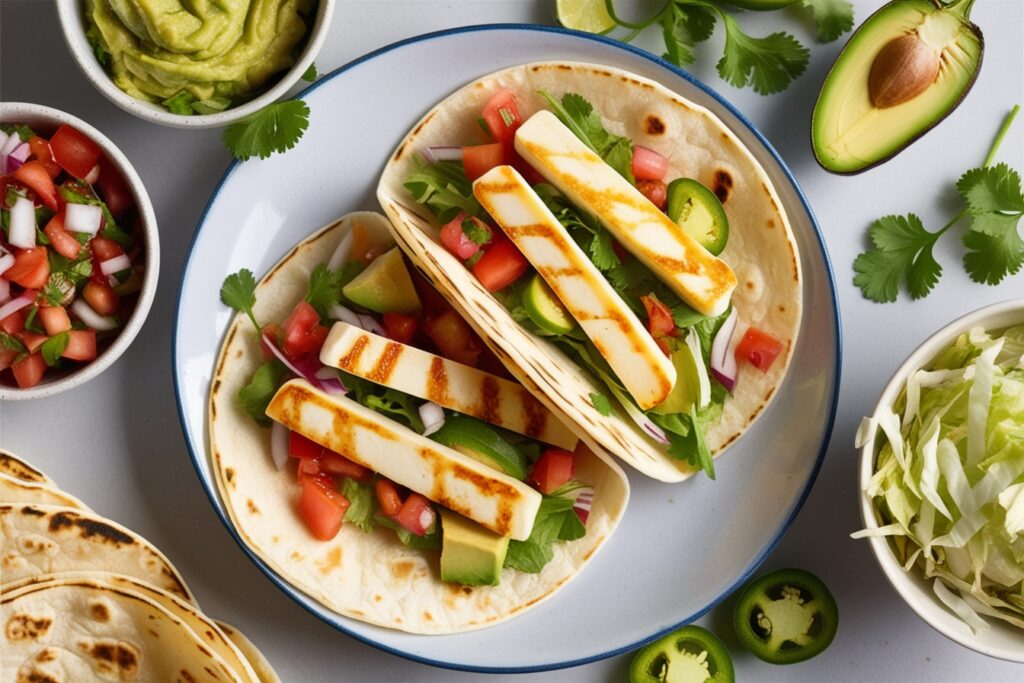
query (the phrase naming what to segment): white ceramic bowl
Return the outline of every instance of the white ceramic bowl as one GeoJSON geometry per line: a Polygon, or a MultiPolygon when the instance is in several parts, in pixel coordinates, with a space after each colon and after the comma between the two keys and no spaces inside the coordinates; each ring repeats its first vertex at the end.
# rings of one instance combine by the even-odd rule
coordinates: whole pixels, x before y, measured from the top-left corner
{"type": "MultiPolygon", "coordinates": [[[[917,566],[906,572],[896,557],[888,540],[880,536],[868,539],[884,574],[896,591],[921,618],[939,633],[968,648],[992,657],[1024,663],[1024,631],[994,619],[985,618],[992,628],[977,635],[962,621],[939,601],[932,590],[932,580],[926,580],[917,566]]],[[[957,319],[935,333],[919,346],[899,368],[882,393],[873,415],[877,418],[880,410],[892,407],[911,373],[927,365],[959,336],[974,327],[997,330],[1024,322],[1024,297],[985,307],[957,319]]],[[[862,518],[866,528],[880,527],[871,498],[864,493],[864,488],[874,472],[875,442],[873,437],[862,449],[860,467],[860,504],[862,518]]]]}
{"type": "Polygon", "coordinates": [[[128,113],[157,124],[180,128],[210,128],[221,127],[251,115],[280,98],[297,82],[312,63],[327,35],[336,0],[319,0],[318,7],[303,50],[293,67],[282,74],[272,77],[272,87],[245,103],[213,114],[199,115],[180,115],[172,113],[159,105],[134,98],[117,87],[106,70],[97,60],[87,38],[82,0],[56,0],[59,19],[65,40],[79,68],[98,90],[114,104],[128,113]]]}
{"type": "Polygon", "coordinates": [[[141,289],[132,314],[113,342],[88,364],[70,373],[51,377],[47,374],[40,383],[28,390],[0,385],[0,400],[17,400],[48,397],[76,387],[97,376],[115,362],[128,347],[139,332],[149,312],[156,290],[159,271],[160,252],[156,217],[152,204],[139,176],[125,155],[104,135],[83,120],[59,110],[37,104],[0,102],[0,122],[11,123],[16,122],[35,127],[56,129],[62,124],[70,125],[100,146],[103,154],[120,172],[131,192],[138,211],[144,242],[146,268],[141,289]]]}

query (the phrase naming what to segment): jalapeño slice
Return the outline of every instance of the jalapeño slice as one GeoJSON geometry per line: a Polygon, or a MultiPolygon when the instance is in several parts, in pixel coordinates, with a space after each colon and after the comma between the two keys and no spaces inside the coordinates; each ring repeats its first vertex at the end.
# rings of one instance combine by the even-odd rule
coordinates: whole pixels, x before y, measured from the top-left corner
{"type": "Polygon", "coordinates": [[[728,220],[721,202],[715,194],[701,183],[691,178],[676,178],[667,187],[667,215],[711,253],[717,255],[723,251],[728,240],[729,228],[728,220]]]}
{"type": "Polygon", "coordinates": [[[690,625],[677,630],[647,645],[636,654],[630,666],[630,683],[734,683],[735,677],[731,658],[724,644],[710,632],[698,626],[690,625]]]}
{"type": "Polygon", "coordinates": [[[838,610],[834,598],[821,580],[808,572],[797,569],[782,569],[767,574],[748,584],[737,602],[733,616],[734,628],[741,643],[760,659],[773,664],[788,664],[803,661],[815,656],[827,648],[836,634],[838,623],[838,610]]]}

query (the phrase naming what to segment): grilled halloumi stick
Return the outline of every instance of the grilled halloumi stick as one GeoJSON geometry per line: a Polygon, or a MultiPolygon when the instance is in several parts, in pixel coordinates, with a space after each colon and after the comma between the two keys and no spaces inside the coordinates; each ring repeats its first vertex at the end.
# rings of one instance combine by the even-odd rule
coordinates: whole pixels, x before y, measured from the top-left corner
{"type": "Polygon", "coordinates": [[[416,397],[434,402],[444,407],[570,451],[574,451],[580,439],[521,385],[480,370],[380,336],[343,322],[337,322],[332,327],[320,352],[320,361],[324,364],[416,397]]]}
{"type": "Polygon", "coordinates": [[[542,497],[540,493],[521,482],[452,449],[437,443],[343,396],[332,396],[297,378],[285,383],[271,400],[266,412],[269,417],[319,444],[352,460],[437,503],[469,518],[497,533],[524,541],[530,535],[542,497]]]}
{"type": "Polygon", "coordinates": [[[668,397],[676,380],[675,368],[637,317],[610,285],[605,278],[518,172],[509,166],[500,166],[491,170],[474,182],[473,189],[477,199],[537,270],[581,327],[641,408],[647,410],[668,397]]]}
{"type": "Polygon", "coordinates": [[[579,207],[595,215],[622,245],[656,274],[689,305],[704,315],[717,316],[726,310],[737,281],[735,274],[725,262],[711,254],[579,139],[551,112],[542,110],[529,118],[515,133],[515,148],[528,163],[579,207]]]}

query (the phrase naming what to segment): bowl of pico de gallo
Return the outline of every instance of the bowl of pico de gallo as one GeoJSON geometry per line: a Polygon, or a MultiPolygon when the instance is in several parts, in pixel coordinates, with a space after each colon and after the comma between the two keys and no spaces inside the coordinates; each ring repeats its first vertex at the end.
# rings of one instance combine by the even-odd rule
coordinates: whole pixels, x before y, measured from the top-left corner
{"type": "Polygon", "coordinates": [[[155,213],[146,190],[129,160],[108,138],[83,120],[46,106],[24,103],[0,103],[0,401],[47,397],[81,385],[113,364],[137,335],[152,305],[159,272],[159,243],[155,213]]]}

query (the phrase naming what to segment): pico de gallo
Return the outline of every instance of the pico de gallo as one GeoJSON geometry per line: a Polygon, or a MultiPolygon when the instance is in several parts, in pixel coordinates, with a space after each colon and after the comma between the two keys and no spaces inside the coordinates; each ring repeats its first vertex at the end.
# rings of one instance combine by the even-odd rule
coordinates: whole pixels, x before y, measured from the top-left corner
{"type": "MultiPolygon", "coordinates": [[[[477,120],[487,143],[425,147],[404,184],[415,200],[437,217],[440,243],[469,268],[482,285],[499,299],[521,325],[555,343],[581,366],[589,368],[607,389],[607,394],[592,394],[593,408],[608,416],[617,404],[648,436],[666,447],[670,456],[690,463],[714,477],[713,460],[703,437],[704,426],[720,417],[724,402],[735,389],[740,361],[767,373],[785,346],[768,332],[750,326],[740,338],[737,332],[738,313],[731,307],[718,317],[706,317],[689,306],[641,262],[632,256],[595,217],[578,208],[524,160],[513,146],[516,132],[524,121],[514,91],[501,89],[477,112],[468,113],[477,120]],[[517,170],[638,318],[676,369],[677,381],[667,399],[650,409],[643,411],[546,282],[475,198],[471,183],[499,165],[509,165],[517,170]]],[[[670,162],[664,154],[607,131],[592,105],[576,93],[567,93],[560,99],[540,92],[555,115],[582,141],[713,255],[721,254],[728,242],[729,222],[716,193],[691,177],[668,178],[670,162]]]]}
{"type": "Polygon", "coordinates": [[[137,215],[134,200],[127,184],[96,143],[71,126],[61,125],[49,136],[25,124],[0,124],[0,357],[0,384],[28,389],[50,376],[65,375],[95,359],[117,334],[133,310],[145,269],[141,240],[137,238],[137,215]]]}
{"type": "Polygon", "coordinates": [[[453,448],[530,485],[544,495],[529,539],[510,540],[501,566],[536,574],[552,559],[551,545],[584,537],[595,488],[576,479],[575,454],[321,363],[320,353],[332,325],[340,321],[372,333],[505,378],[508,372],[458,313],[415,269],[409,267],[398,246],[371,244],[356,223],[352,236],[327,263],[340,264],[334,271],[322,263],[312,271],[307,292],[283,321],[261,321],[254,316],[256,281],[247,269],[227,277],[220,294],[223,303],[248,315],[257,332],[263,362],[237,396],[242,406],[259,425],[271,428],[271,451],[276,469],[294,472],[297,513],[313,536],[325,541],[334,539],[346,522],[368,533],[379,527],[393,531],[402,544],[415,549],[441,549],[441,579],[455,583],[493,585],[498,579],[480,581],[446,573],[441,507],[430,500],[268,418],[265,411],[280,386],[299,376],[330,395],[343,395],[440,444],[453,448]]]}

